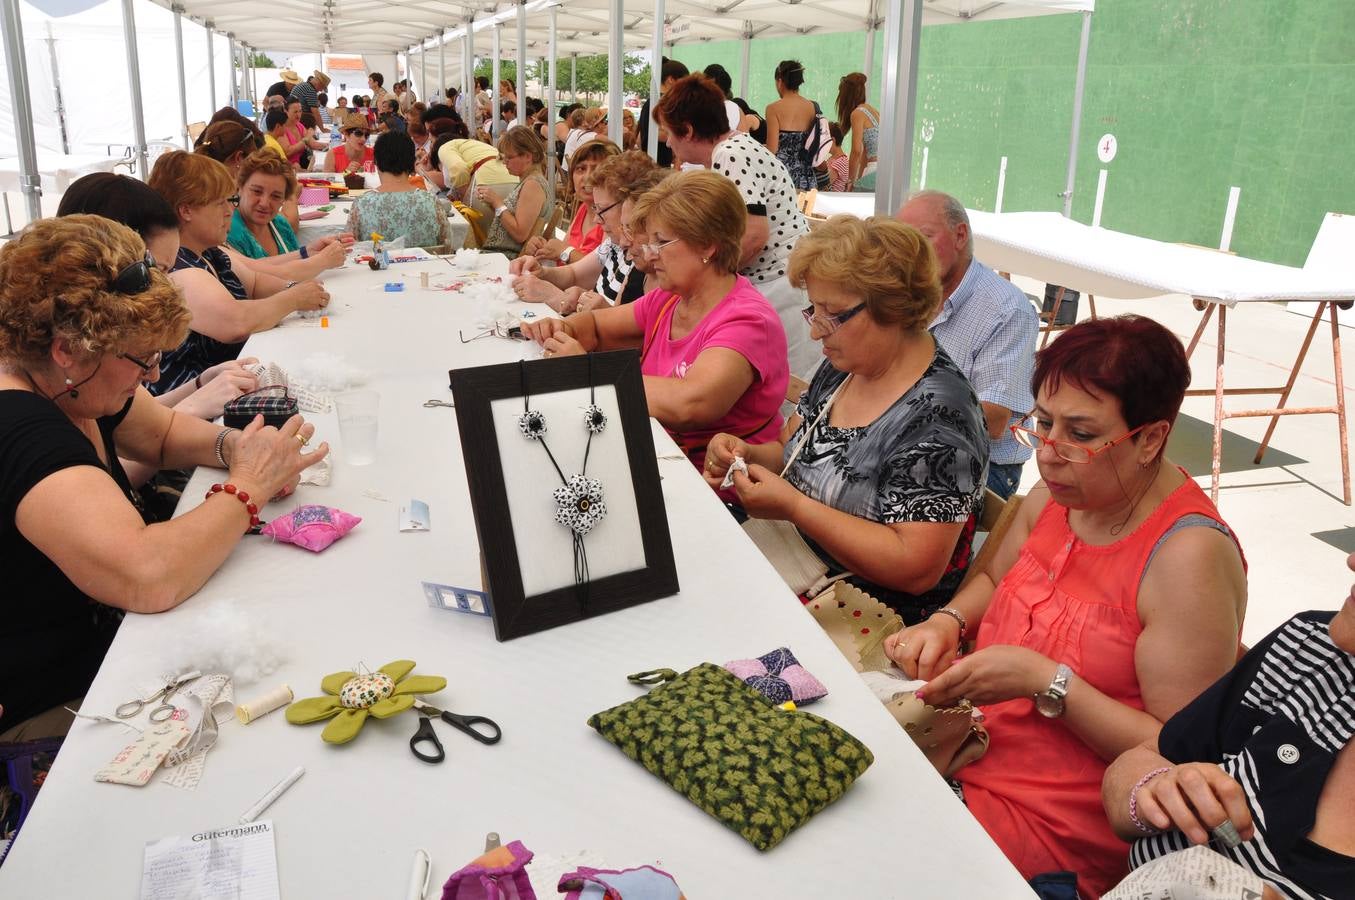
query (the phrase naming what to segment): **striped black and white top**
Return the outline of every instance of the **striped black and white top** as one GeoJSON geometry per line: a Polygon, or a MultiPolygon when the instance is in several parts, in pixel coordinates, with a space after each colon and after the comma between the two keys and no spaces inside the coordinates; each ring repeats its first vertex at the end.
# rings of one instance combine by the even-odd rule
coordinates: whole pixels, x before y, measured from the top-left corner
{"type": "MultiPolygon", "coordinates": [[[[1165,724],[1159,738],[1159,752],[1172,763],[1216,762],[1243,787],[1256,825],[1255,838],[1231,850],[1214,848],[1257,874],[1288,898],[1350,898],[1355,885],[1355,860],[1315,844],[1306,838],[1315,820],[1318,799],[1337,755],[1355,734],[1355,657],[1338,647],[1328,633],[1332,612],[1307,612],[1294,617],[1247,654],[1228,674],[1165,724]]],[[[1131,868],[1189,846],[1189,840],[1177,830],[1137,840],[1131,849],[1131,868]]]]}
{"type": "Polygon", "coordinates": [[[596,248],[595,252],[601,265],[601,271],[598,277],[595,290],[614,305],[627,304],[639,298],[644,292],[644,274],[633,269],[632,261],[626,253],[608,237],[596,248]]]}

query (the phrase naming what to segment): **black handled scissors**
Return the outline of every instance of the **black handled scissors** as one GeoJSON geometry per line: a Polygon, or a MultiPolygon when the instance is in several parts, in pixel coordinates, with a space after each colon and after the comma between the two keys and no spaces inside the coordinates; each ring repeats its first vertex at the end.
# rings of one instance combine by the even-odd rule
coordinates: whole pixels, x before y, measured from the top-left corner
{"type": "Polygon", "coordinates": [[[480,716],[464,716],[436,708],[416,698],[412,706],[420,713],[420,722],[416,732],[409,742],[412,753],[423,762],[440,763],[445,759],[445,750],[434,730],[431,717],[436,716],[483,744],[491,745],[500,741],[502,734],[501,729],[493,720],[480,716]],[[424,742],[431,743],[434,749],[431,753],[422,751],[418,745],[424,742]]]}

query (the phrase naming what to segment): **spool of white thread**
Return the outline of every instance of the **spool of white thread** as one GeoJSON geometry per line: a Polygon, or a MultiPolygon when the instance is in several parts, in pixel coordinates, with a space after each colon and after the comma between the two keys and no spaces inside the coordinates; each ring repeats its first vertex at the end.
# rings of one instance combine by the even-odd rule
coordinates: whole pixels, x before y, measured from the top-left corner
{"type": "Polygon", "coordinates": [[[294,695],[290,687],[285,684],[273,690],[246,703],[238,705],[235,710],[237,719],[243,724],[248,724],[254,720],[286,705],[293,700],[294,695]]]}

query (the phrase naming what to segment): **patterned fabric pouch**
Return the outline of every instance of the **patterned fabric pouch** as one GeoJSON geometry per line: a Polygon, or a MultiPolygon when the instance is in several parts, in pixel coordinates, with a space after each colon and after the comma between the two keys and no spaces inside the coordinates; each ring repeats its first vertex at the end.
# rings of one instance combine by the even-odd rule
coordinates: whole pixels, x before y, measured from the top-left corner
{"type": "Polygon", "coordinates": [[[298,413],[298,402],[285,385],[273,385],[248,393],[228,402],[224,407],[223,422],[227,427],[244,428],[260,413],[264,416],[265,426],[281,427],[290,418],[298,413]]]}
{"type": "Polygon", "coordinates": [[[712,816],[729,826],[762,851],[775,846],[796,828],[841,796],[874,760],[869,749],[845,730],[813,714],[775,708],[757,691],[721,667],[706,662],[680,675],[668,668],[629,676],[631,683],[661,685],[644,696],[591,716],[587,724],[629,756],[712,816]]]}

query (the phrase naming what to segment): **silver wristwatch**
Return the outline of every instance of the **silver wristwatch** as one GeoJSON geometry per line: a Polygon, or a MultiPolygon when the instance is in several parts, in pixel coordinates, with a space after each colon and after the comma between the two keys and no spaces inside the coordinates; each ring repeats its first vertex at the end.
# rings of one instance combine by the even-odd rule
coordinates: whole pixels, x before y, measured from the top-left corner
{"type": "Polygon", "coordinates": [[[1059,664],[1048,688],[1034,695],[1034,700],[1036,708],[1041,715],[1051,719],[1061,717],[1065,709],[1065,699],[1073,672],[1071,668],[1065,664],[1059,664]]]}

